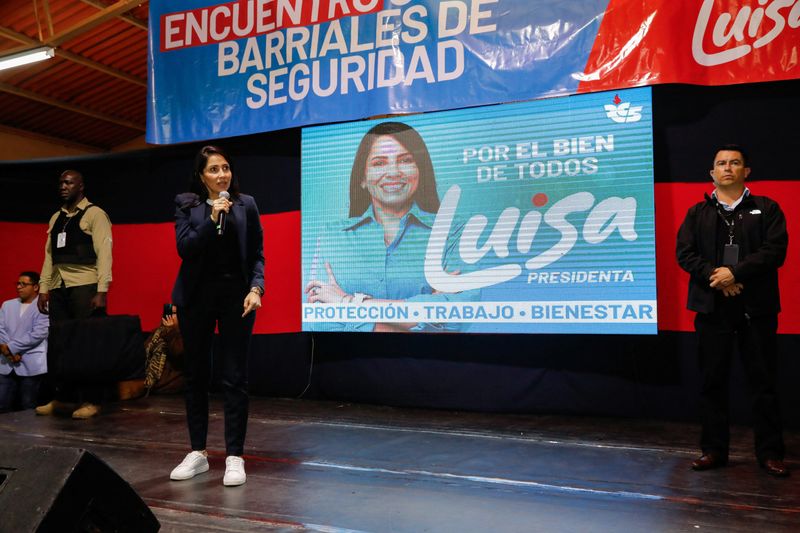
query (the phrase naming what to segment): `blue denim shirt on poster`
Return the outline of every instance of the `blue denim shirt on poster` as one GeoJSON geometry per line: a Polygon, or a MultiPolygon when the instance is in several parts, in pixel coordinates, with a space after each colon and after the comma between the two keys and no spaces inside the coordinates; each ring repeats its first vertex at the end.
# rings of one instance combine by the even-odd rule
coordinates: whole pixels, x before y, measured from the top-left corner
{"type": "MultiPolygon", "coordinates": [[[[402,219],[396,237],[387,247],[384,241],[384,228],[374,217],[373,208],[369,208],[361,217],[354,217],[329,225],[324,235],[318,238],[316,249],[305,283],[314,278],[329,281],[325,263],[329,264],[338,285],[348,294],[365,293],[375,299],[400,300],[411,302],[432,302],[477,301],[480,297],[480,291],[468,291],[454,294],[434,293],[424,274],[425,253],[436,215],[422,210],[415,203],[402,219]]],[[[455,225],[448,238],[442,265],[446,272],[455,273],[465,272],[468,266],[459,259],[457,247],[463,224],[455,225]]],[[[311,331],[373,331],[374,323],[330,323],[308,323],[311,331]]],[[[409,331],[459,331],[465,328],[465,324],[445,323],[418,323],[409,331]]]]}

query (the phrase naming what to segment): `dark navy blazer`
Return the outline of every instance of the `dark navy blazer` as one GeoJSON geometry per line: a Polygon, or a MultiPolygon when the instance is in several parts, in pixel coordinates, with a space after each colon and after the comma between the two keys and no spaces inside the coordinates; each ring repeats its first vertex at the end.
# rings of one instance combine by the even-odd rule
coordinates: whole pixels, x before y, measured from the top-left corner
{"type": "MultiPolygon", "coordinates": [[[[172,293],[172,302],[178,306],[188,305],[190,295],[196,294],[200,287],[211,239],[216,238],[216,226],[206,213],[206,204],[194,193],[181,193],[175,197],[176,209],[176,217],[175,228],[178,253],[182,262],[172,293]]],[[[263,235],[258,208],[252,196],[241,194],[234,202],[228,215],[236,225],[238,237],[238,246],[242,269],[243,279],[247,281],[247,288],[254,287],[264,288],[264,270],[263,235]]]]}

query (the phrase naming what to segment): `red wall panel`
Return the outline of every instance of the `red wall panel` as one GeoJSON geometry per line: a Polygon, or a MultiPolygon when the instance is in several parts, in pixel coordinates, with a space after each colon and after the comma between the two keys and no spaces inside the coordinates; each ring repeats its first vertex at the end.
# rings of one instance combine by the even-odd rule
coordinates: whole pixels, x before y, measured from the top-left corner
{"type": "MultiPolygon", "coordinates": [[[[675,262],[675,242],[678,229],[688,209],[703,198],[703,192],[711,194],[714,185],[702,183],[656,183],[655,188],[656,222],[656,253],[658,304],[658,320],[659,330],[692,331],[694,314],[685,309],[689,277],[675,262]]],[[[800,243],[797,239],[800,234],[800,207],[789,200],[797,193],[800,186],[797,181],[760,181],[747,184],[753,194],[768,196],[780,202],[787,219],[790,242],[786,262],[779,272],[782,312],[779,318],[779,333],[795,334],[800,333],[800,279],[797,272],[800,267],[800,243]]]]}
{"type": "MultiPolygon", "coordinates": [[[[136,314],[141,317],[143,329],[150,330],[158,325],[162,304],[168,301],[179,263],[175,249],[173,223],[114,225],[114,280],[109,297],[109,312],[116,314],[136,314]]],[[[703,193],[712,191],[711,185],[702,183],[657,183],[655,187],[656,217],[656,251],[659,330],[692,331],[693,314],[685,309],[688,275],[679,268],[675,260],[675,239],[678,228],[688,208],[702,199],[703,193]]],[[[300,331],[300,211],[261,216],[265,232],[266,294],[255,325],[255,333],[278,333],[300,331]]],[[[753,193],[769,196],[780,201],[788,220],[790,244],[786,263],[780,272],[783,311],[780,318],[780,333],[800,334],[800,243],[796,240],[800,232],[800,207],[789,201],[798,190],[798,181],[760,181],[749,184],[753,193]]],[[[21,270],[40,270],[42,262],[46,228],[45,224],[33,224],[0,222],[0,242],[3,258],[0,268],[0,298],[4,300],[15,296],[13,283],[21,270]]]]}
{"type": "MultiPolygon", "coordinates": [[[[113,314],[135,314],[141,317],[143,330],[152,330],[159,324],[162,304],[168,302],[180,262],[176,250],[173,223],[154,224],[119,224],[113,226],[113,280],[109,294],[109,312],[113,314]]],[[[299,331],[300,327],[300,218],[299,211],[260,216],[265,233],[266,291],[262,309],[258,313],[255,328],[255,333],[278,333],[299,331]]],[[[4,258],[0,267],[0,283],[5,281],[4,289],[0,290],[0,296],[3,300],[15,297],[13,283],[22,269],[40,271],[43,259],[47,225],[0,222],[0,245],[4,258]]]]}

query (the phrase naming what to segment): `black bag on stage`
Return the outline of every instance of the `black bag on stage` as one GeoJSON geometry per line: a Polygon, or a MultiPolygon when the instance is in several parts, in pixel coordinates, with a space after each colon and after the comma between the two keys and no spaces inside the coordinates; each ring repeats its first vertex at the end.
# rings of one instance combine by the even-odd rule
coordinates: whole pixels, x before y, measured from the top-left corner
{"type": "Polygon", "coordinates": [[[106,383],[144,377],[144,337],[142,333],[139,317],[134,315],[114,315],[67,321],[51,324],[48,342],[48,373],[58,381],[85,383],[106,383]]]}

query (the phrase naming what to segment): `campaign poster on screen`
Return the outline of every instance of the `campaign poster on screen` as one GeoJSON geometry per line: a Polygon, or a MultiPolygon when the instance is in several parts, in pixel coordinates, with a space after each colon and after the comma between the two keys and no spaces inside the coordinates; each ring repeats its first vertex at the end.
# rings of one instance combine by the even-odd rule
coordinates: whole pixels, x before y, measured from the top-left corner
{"type": "Polygon", "coordinates": [[[304,331],[651,334],[657,333],[651,94],[649,87],[307,128],[302,133],[302,322],[304,331]]]}

